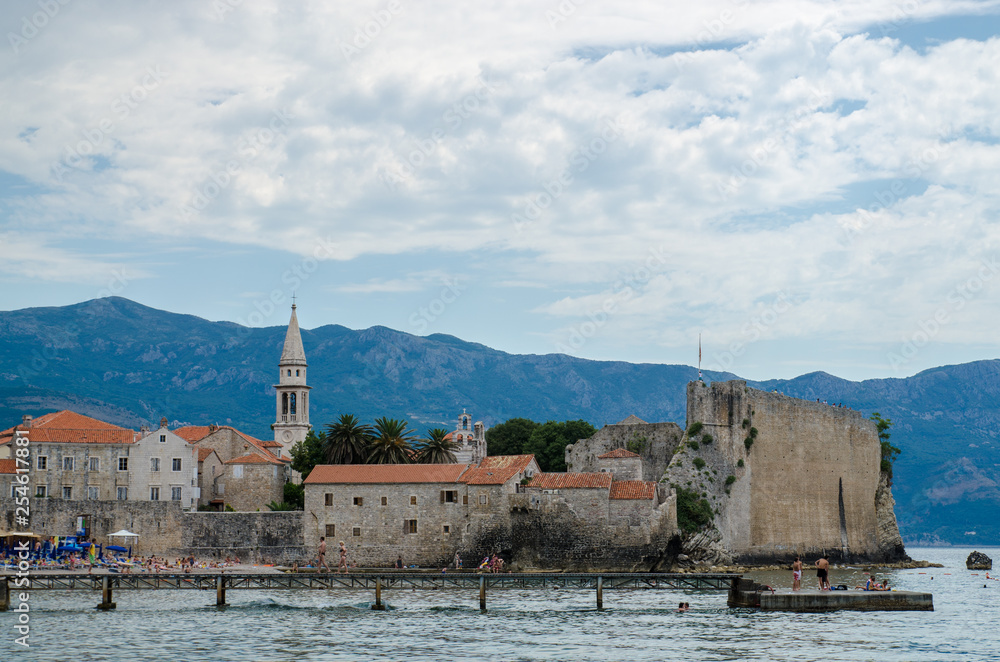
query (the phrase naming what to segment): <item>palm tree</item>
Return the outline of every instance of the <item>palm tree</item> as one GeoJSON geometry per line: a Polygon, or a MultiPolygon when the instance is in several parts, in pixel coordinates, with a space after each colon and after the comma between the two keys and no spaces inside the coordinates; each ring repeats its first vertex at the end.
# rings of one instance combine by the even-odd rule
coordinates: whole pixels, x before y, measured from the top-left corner
{"type": "Polygon", "coordinates": [[[449,431],[441,428],[427,429],[427,437],[418,448],[417,462],[423,464],[454,464],[457,460],[455,452],[459,447],[458,443],[450,439],[446,439],[449,431]]]}
{"type": "Polygon", "coordinates": [[[407,428],[408,423],[404,420],[390,419],[383,417],[375,419],[374,436],[369,445],[368,464],[405,464],[413,462],[412,453],[413,431],[407,428]]]}
{"type": "Polygon", "coordinates": [[[335,423],[328,424],[324,451],[326,462],[332,464],[361,464],[367,462],[372,435],[372,427],[361,424],[358,418],[350,414],[342,414],[335,423]]]}

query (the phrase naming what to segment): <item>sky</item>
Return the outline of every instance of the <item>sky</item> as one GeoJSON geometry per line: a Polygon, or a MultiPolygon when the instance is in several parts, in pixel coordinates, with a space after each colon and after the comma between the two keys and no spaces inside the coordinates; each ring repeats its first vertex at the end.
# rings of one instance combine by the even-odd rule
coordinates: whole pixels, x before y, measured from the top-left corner
{"type": "Polygon", "coordinates": [[[0,9],[0,262],[0,310],[66,305],[112,294],[165,310],[257,326],[285,325],[294,293],[301,327],[382,325],[418,335],[445,333],[512,353],[565,353],[588,359],[697,365],[700,336],[703,367],[754,379],[789,378],[819,369],[849,379],[904,377],[934,366],[998,357],[1000,246],[1000,0],[602,2],[591,0],[536,0],[482,3],[427,1],[284,2],[264,0],[164,1],[9,0],[0,9]]]}

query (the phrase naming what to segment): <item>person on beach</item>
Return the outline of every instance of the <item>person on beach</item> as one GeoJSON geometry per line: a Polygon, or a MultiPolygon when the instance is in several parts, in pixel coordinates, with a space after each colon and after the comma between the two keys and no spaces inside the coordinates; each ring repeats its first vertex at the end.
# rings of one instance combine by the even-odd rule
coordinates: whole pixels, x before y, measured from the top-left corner
{"type": "Polygon", "coordinates": [[[349,570],[347,562],[347,551],[344,542],[340,540],[339,547],[340,559],[339,568],[344,574],[348,574],[349,570]]]}
{"type": "Polygon", "coordinates": [[[799,556],[797,555],[793,564],[792,563],[793,577],[793,591],[797,591],[801,589],[801,580],[803,568],[802,562],[799,556]]]}
{"type": "Polygon", "coordinates": [[[319,562],[317,568],[317,572],[321,571],[323,567],[326,567],[326,571],[328,572],[332,571],[325,561],[326,547],[325,537],[321,537],[319,546],[318,550],[319,562]]]}
{"type": "Polygon", "coordinates": [[[402,569],[405,567],[404,566],[401,555],[399,555],[395,563],[395,568],[398,569],[402,569]]]}
{"type": "Polygon", "coordinates": [[[454,566],[456,570],[461,569],[462,565],[462,561],[461,559],[458,551],[455,552],[454,561],[454,566]]]}
{"type": "Polygon", "coordinates": [[[829,562],[826,556],[824,555],[814,563],[817,568],[817,575],[819,587],[820,590],[830,590],[829,573],[829,562]]]}

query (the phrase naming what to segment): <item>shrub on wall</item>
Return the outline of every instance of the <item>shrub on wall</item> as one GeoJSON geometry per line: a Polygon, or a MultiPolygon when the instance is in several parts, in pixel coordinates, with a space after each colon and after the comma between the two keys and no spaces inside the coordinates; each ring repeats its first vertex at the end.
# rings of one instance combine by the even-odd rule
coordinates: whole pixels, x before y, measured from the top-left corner
{"type": "Polygon", "coordinates": [[[703,469],[706,464],[705,460],[699,457],[694,457],[693,462],[694,466],[699,470],[703,469]]]}
{"type": "Polygon", "coordinates": [[[703,444],[711,444],[713,441],[713,437],[709,434],[704,434],[701,440],[702,445],[703,444]]]}
{"type": "Polygon", "coordinates": [[[700,422],[695,422],[690,425],[687,432],[689,437],[693,437],[697,435],[703,428],[703,424],[700,422]]]}
{"type": "Polygon", "coordinates": [[[677,516],[679,529],[686,533],[693,533],[706,526],[712,522],[714,515],[710,504],[706,499],[700,498],[698,492],[684,488],[677,487],[677,516]]]}

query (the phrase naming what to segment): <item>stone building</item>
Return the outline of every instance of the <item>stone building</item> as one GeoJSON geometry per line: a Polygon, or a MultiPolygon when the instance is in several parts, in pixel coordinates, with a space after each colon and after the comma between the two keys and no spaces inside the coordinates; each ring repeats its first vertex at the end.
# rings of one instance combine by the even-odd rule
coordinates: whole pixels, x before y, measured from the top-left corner
{"type": "Polygon", "coordinates": [[[582,472],[602,471],[606,464],[599,457],[620,448],[636,454],[642,459],[643,475],[639,479],[658,482],[679,445],[684,432],[677,424],[670,422],[648,423],[632,415],[617,424],[606,425],[590,438],[578,441],[568,446],[565,451],[567,471],[582,472]]]}
{"type": "Polygon", "coordinates": [[[210,506],[214,501],[216,506],[224,507],[224,500],[220,500],[217,483],[218,479],[223,475],[224,469],[223,462],[213,448],[196,448],[198,460],[198,477],[199,497],[198,504],[199,508],[210,506]]]}
{"type": "Polygon", "coordinates": [[[643,467],[642,456],[621,447],[597,456],[597,465],[600,472],[607,472],[612,474],[615,480],[622,481],[642,481],[643,467]]]}
{"type": "Polygon", "coordinates": [[[178,502],[185,509],[196,508],[200,495],[198,480],[198,452],[188,441],[167,428],[167,419],[163,417],[159,429],[146,432],[137,438],[130,451],[131,477],[133,485],[129,495],[129,500],[148,500],[153,501],[168,500],[178,502]]]}
{"type": "Polygon", "coordinates": [[[290,468],[287,462],[255,453],[249,453],[245,455],[225,461],[222,475],[216,480],[217,496],[211,503],[221,500],[223,507],[228,506],[237,511],[246,511],[267,510],[268,504],[272,502],[279,503],[283,501],[283,485],[290,480],[290,468]]]}
{"type": "Polygon", "coordinates": [[[145,492],[146,484],[138,484],[134,477],[135,461],[131,457],[136,438],[136,432],[67,410],[46,414],[35,419],[25,414],[20,425],[0,432],[0,444],[9,458],[15,430],[25,431],[29,436],[32,464],[31,477],[32,495],[36,497],[50,497],[71,500],[129,500],[136,489],[145,492]]]}
{"type": "Polygon", "coordinates": [[[20,485],[16,480],[17,475],[15,458],[0,459],[0,497],[4,496],[16,499],[19,495],[13,490],[20,485]]]}

